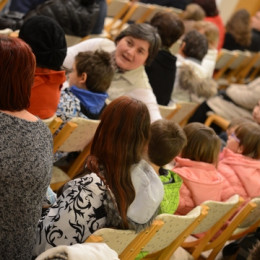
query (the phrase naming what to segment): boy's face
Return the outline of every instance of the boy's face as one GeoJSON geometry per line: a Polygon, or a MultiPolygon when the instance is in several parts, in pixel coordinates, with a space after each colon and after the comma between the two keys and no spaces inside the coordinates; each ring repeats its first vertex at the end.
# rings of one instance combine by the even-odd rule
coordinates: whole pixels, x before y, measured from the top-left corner
{"type": "Polygon", "coordinates": [[[118,41],[117,44],[115,55],[116,62],[118,67],[124,70],[133,70],[145,64],[149,54],[149,44],[147,41],[135,38],[131,36],[125,36],[125,37],[118,41]]]}
{"type": "Polygon", "coordinates": [[[74,62],[71,72],[69,74],[69,86],[72,87],[70,86],[75,86],[79,87],[81,86],[80,79],[81,81],[81,77],[79,76],[78,76],[76,68],[76,63],[74,62]]]}

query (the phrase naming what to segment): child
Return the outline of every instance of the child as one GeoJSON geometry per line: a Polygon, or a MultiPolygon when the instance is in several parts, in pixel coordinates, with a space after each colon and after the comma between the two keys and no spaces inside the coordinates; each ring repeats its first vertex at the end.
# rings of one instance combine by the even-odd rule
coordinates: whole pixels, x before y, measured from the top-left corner
{"type": "Polygon", "coordinates": [[[221,200],[222,182],[222,178],[216,167],[221,143],[219,138],[214,131],[214,130],[200,123],[190,123],[184,127],[184,131],[187,137],[187,145],[182,149],[181,157],[175,158],[176,164],[173,170],[184,180],[180,190],[180,202],[176,214],[185,215],[192,209],[206,200],[214,200],[219,201],[221,200]]]}
{"type": "Polygon", "coordinates": [[[63,121],[67,121],[73,117],[83,117],[93,119],[98,119],[105,105],[105,101],[108,96],[106,92],[109,87],[114,75],[110,54],[104,51],[99,50],[94,52],[80,52],[75,58],[72,70],[69,75],[69,84],[70,88],[67,88],[62,91],[60,101],[56,115],[62,118],[63,121]]]}
{"type": "Polygon", "coordinates": [[[246,200],[260,195],[260,133],[260,129],[259,125],[254,122],[245,122],[238,125],[234,132],[229,135],[226,147],[221,154],[221,158],[218,165],[218,170],[224,179],[224,191],[225,191],[222,195],[222,200],[225,200],[234,194],[238,194],[246,200]]]}
{"type": "Polygon", "coordinates": [[[190,30],[185,36],[181,44],[179,51],[177,55],[177,69],[175,81],[173,89],[171,96],[171,103],[175,103],[180,101],[189,102],[194,102],[201,103],[206,97],[206,99],[216,94],[217,94],[217,86],[216,82],[208,78],[208,73],[206,69],[201,65],[202,60],[208,51],[208,41],[205,35],[202,34],[196,30],[190,30]]]}
{"type": "Polygon", "coordinates": [[[163,200],[160,206],[160,213],[166,213],[173,214],[178,206],[179,198],[179,191],[182,181],[180,177],[172,171],[161,168],[170,162],[179,154],[186,143],[186,138],[185,134],[182,129],[179,125],[169,120],[162,119],[158,120],[151,124],[151,133],[150,140],[148,146],[148,154],[149,160],[153,165],[156,171],[164,185],[164,191],[165,191],[163,200]]]}

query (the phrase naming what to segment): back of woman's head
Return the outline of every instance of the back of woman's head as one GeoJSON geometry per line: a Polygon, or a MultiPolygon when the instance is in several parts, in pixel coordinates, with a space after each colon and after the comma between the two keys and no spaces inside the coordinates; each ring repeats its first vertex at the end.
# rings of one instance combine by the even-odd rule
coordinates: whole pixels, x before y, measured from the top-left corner
{"type": "Polygon", "coordinates": [[[254,159],[260,159],[260,127],[257,123],[253,122],[244,122],[246,123],[241,123],[235,130],[235,134],[236,136],[239,140],[239,145],[242,149],[241,150],[243,155],[250,157],[254,159]]]}
{"type": "Polygon", "coordinates": [[[195,3],[201,6],[205,12],[207,17],[212,17],[217,16],[219,12],[218,11],[216,3],[216,0],[192,0],[192,3],[195,3]]]}
{"type": "Polygon", "coordinates": [[[156,28],[157,28],[159,34],[161,38],[163,48],[164,47],[169,48],[173,44],[183,35],[184,31],[184,25],[182,21],[178,16],[173,13],[167,12],[157,12],[153,17],[150,22],[150,24],[156,28]]]}
{"type": "Polygon", "coordinates": [[[240,9],[233,14],[227,23],[226,27],[226,31],[232,35],[235,39],[235,41],[243,46],[249,46],[251,43],[251,32],[250,17],[250,13],[245,9],[240,9]]]}
{"type": "Polygon", "coordinates": [[[152,25],[144,23],[140,23],[142,24],[132,24],[122,31],[119,34],[115,39],[115,43],[116,43],[126,36],[130,36],[134,38],[143,40],[148,42],[149,44],[149,53],[148,57],[146,61],[146,65],[152,64],[151,63],[156,56],[161,45],[161,39],[156,29],[152,25]]]}
{"type": "Polygon", "coordinates": [[[0,36],[0,59],[1,63],[0,70],[0,89],[1,93],[0,98],[0,110],[16,111],[20,111],[28,108],[30,104],[30,100],[31,88],[33,83],[36,63],[34,54],[32,52],[30,47],[23,41],[21,39],[8,37],[4,36],[0,36]]]}
{"type": "Polygon", "coordinates": [[[128,207],[132,202],[135,196],[135,192],[131,180],[130,167],[134,164],[140,161],[145,146],[149,140],[150,126],[150,117],[149,112],[145,104],[140,101],[127,97],[122,96],[114,100],[106,107],[101,116],[101,121],[96,131],[91,149],[91,155],[87,161],[87,167],[92,171],[97,172],[99,171],[98,166],[103,165],[104,167],[104,177],[108,185],[114,194],[117,201],[119,210],[126,226],[127,226],[126,217],[126,212],[128,207]]]}
{"type": "Polygon", "coordinates": [[[187,158],[194,161],[199,161],[214,164],[216,164],[218,160],[218,156],[220,151],[221,141],[212,128],[205,126],[204,124],[195,122],[196,123],[189,123],[183,128],[187,138],[187,145],[183,148],[182,153],[182,158],[187,158]]]}

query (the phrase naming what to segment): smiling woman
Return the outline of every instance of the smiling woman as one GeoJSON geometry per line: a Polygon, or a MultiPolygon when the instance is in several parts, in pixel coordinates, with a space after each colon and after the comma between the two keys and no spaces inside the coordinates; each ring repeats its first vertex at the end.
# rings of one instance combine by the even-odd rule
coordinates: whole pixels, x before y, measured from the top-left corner
{"type": "Polygon", "coordinates": [[[104,38],[95,38],[87,40],[68,48],[67,55],[63,64],[68,69],[72,68],[74,58],[79,52],[86,51],[92,51],[100,49],[110,52],[115,66],[116,72],[108,91],[110,101],[111,100],[123,95],[138,99],[146,104],[150,113],[151,121],[154,121],[161,118],[156,99],[155,97],[144,68],[144,65],[149,65],[157,54],[161,44],[161,40],[155,28],[148,24],[131,24],[116,37],[115,42],[104,38]]]}

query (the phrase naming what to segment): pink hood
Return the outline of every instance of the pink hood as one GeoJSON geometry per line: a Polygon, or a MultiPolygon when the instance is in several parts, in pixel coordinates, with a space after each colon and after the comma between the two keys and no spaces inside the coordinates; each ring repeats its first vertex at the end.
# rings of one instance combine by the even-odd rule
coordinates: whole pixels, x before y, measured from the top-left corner
{"type": "Polygon", "coordinates": [[[225,148],[221,154],[221,158],[218,165],[218,169],[222,176],[226,178],[235,191],[235,192],[244,197],[246,193],[249,198],[254,198],[252,197],[260,196],[260,160],[253,159],[244,155],[235,153],[230,150],[225,148]]]}
{"type": "Polygon", "coordinates": [[[188,159],[178,157],[175,159],[176,163],[174,170],[178,175],[180,175],[183,180],[183,182],[191,192],[192,198],[196,205],[200,204],[206,200],[215,200],[220,201],[221,197],[222,187],[222,183],[223,179],[217,170],[214,165],[208,163],[202,162],[193,161],[188,159]]]}

